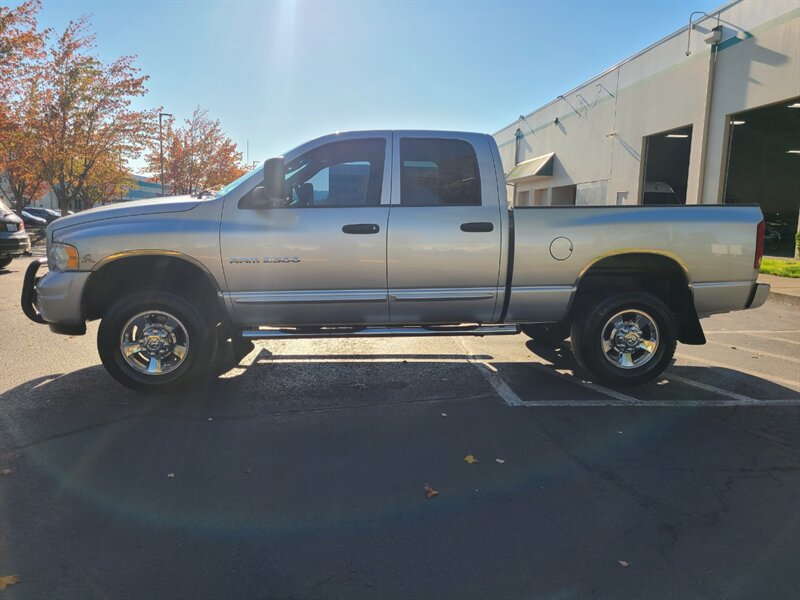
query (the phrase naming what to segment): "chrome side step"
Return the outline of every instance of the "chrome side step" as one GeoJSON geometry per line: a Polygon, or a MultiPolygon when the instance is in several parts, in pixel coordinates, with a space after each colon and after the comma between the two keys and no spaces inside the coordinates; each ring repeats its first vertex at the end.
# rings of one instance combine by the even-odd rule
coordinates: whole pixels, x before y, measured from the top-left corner
{"type": "Polygon", "coordinates": [[[245,339],[264,339],[339,338],[378,337],[409,337],[432,336],[473,336],[496,335],[514,335],[520,332],[518,325],[476,325],[474,326],[438,326],[434,328],[427,328],[419,326],[379,327],[368,327],[357,330],[347,327],[338,328],[334,327],[321,328],[317,330],[310,331],[306,328],[301,329],[283,328],[263,328],[243,330],[241,335],[245,339]]]}

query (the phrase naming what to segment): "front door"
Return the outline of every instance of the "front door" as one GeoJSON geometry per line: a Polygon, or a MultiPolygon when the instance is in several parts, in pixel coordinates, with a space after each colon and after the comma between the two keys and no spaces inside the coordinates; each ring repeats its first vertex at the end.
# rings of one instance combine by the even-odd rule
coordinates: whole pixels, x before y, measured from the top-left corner
{"type": "Polygon", "coordinates": [[[498,278],[501,258],[502,226],[497,182],[491,148],[486,136],[467,134],[439,134],[434,138],[395,132],[392,201],[387,261],[391,321],[397,324],[443,324],[492,322],[498,297],[498,278]]]}
{"type": "Polygon", "coordinates": [[[240,208],[242,201],[226,203],[221,225],[221,252],[229,299],[240,325],[339,325],[384,324],[389,322],[386,275],[386,248],[389,205],[390,134],[365,137],[352,133],[346,138],[304,147],[299,155],[287,157],[285,176],[286,184],[283,206],[265,209],[240,208]]]}

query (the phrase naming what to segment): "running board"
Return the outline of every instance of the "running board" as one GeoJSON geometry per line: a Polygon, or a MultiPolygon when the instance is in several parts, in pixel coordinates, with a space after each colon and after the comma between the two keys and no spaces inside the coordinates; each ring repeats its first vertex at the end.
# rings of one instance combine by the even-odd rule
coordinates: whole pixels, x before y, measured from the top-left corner
{"type": "Polygon", "coordinates": [[[515,335],[519,333],[519,327],[515,325],[479,325],[470,327],[456,326],[440,326],[433,328],[427,328],[418,326],[396,327],[368,327],[357,330],[350,328],[338,328],[333,327],[311,332],[307,331],[275,328],[269,329],[253,329],[243,330],[241,335],[245,339],[255,339],[344,338],[373,337],[409,337],[432,336],[473,336],[496,335],[515,335]]]}

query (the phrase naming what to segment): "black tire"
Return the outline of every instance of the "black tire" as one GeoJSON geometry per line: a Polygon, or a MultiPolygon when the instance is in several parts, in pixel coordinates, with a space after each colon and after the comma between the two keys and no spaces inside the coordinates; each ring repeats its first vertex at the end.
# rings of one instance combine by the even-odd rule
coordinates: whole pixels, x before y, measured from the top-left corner
{"type": "Polygon", "coordinates": [[[4,269],[12,262],[13,258],[12,256],[5,256],[7,257],[0,258],[0,269],[4,269]]]}
{"type": "Polygon", "coordinates": [[[583,303],[578,308],[571,330],[571,342],[574,355],[579,365],[594,376],[596,380],[610,386],[630,386],[643,384],[659,376],[669,364],[673,357],[676,348],[677,338],[675,316],[666,305],[653,295],[639,292],[628,292],[615,295],[594,305],[589,302],[583,303]],[[602,343],[603,332],[610,319],[619,313],[630,310],[643,311],[653,319],[658,329],[658,344],[650,359],[639,367],[623,368],[616,365],[606,358],[602,343]]]}
{"type": "Polygon", "coordinates": [[[567,339],[570,335],[570,327],[568,323],[551,323],[549,324],[528,324],[520,326],[522,331],[536,342],[547,344],[558,344],[567,339]]]}
{"type": "Polygon", "coordinates": [[[171,292],[159,291],[144,291],[127,296],[117,301],[103,316],[98,332],[97,344],[102,363],[111,376],[128,388],[144,392],[165,392],[187,387],[202,381],[209,376],[211,363],[217,348],[217,339],[215,328],[192,304],[182,297],[171,292]],[[186,330],[189,340],[183,360],[173,371],[154,375],[138,371],[127,362],[121,351],[121,339],[124,327],[133,316],[148,311],[161,311],[177,318],[186,330]]]}

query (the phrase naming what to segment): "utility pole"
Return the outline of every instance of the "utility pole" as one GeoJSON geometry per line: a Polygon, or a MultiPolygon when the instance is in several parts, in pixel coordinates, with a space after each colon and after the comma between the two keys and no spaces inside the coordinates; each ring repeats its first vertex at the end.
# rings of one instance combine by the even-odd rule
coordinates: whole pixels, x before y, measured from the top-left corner
{"type": "Polygon", "coordinates": [[[159,135],[160,157],[160,172],[161,192],[161,196],[165,197],[164,171],[163,141],[162,122],[163,117],[171,117],[174,115],[167,113],[159,113],[159,135]]]}

